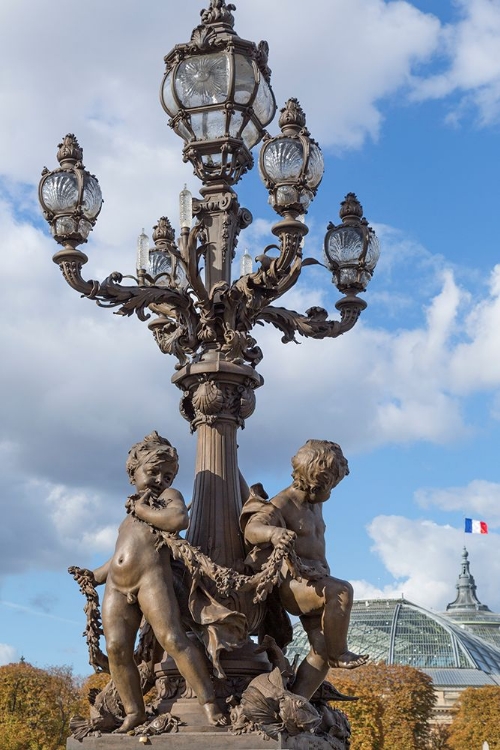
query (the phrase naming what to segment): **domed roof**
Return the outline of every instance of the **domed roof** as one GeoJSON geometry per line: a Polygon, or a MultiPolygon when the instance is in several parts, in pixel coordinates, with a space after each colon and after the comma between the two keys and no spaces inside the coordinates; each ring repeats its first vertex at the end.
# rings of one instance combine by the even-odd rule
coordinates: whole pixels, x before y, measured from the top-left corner
{"type": "MultiPolygon", "coordinates": [[[[489,674],[500,675],[500,650],[454,622],[448,617],[431,612],[404,599],[385,599],[381,600],[357,600],[353,605],[348,636],[349,649],[357,653],[368,653],[372,661],[383,661],[389,664],[402,664],[424,669],[476,669],[489,674]]],[[[306,634],[299,623],[294,626],[294,638],[287,650],[290,659],[296,652],[301,658],[307,654],[309,647],[306,634]]]]}
{"type": "Polygon", "coordinates": [[[477,590],[474,578],[471,573],[467,550],[464,546],[462,555],[461,570],[456,586],[457,592],[455,600],[448,605],[444,615],[481,638],[493,644],[496,648],[500,650],[500,615],[493,612],[485,605],[480,602],[477,596],[477,590]]]}

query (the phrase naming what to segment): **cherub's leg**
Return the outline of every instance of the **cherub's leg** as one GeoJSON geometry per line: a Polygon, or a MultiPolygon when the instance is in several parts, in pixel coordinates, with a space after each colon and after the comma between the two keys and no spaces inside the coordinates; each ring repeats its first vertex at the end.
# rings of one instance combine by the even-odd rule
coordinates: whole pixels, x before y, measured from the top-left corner
{"type": "Polygon", "coordinates": [[[182,626],[181,617],[173,587],[170,569],[156,572],[141,585],[139,603],[144,615],[152,627],[156,637],[161,646],[174,660],[179,671],[196,693],[199,702],[203,708],[210,725],[226,725],[227,721],[217,706],[213,684],[208,669],[205,657],[196,646],[187,636],[182,626]]]}
{"type": "Polygon", "coordinates": [[[304,697],[309,700],[322,683],[326,677],[329,669],[324,636],[322,632],[321,615],[310,616],[305,616],[300,618],[310,644],[310,650],[299,666],[297,672],[295,681],[291,689],[295,693],[304,697]]]}
{"type": "Polygon", "coordinates": [[[352,669],[362,665],[368,660],[368,655],[359,655],[349,651],[347,645],[347,636],[353,599],[353,590],[351,584],[346,581],[329,577],[324,586],[324,607],[322,619],[322,629],[325,639],[326,651],[329,665],[333,668],[339,667],[352,669]]]}
{"type": "Polygon", "coordinates": [[[128,604],[125,596],[114,589],[110,588],[108,583],[104,596],[102,608],[102,619],[111,676],[114,682],[125,711],[125,720],[117,732],[124,733],[144,722],[146,716],[140,681],[139,673],[133,657],[134,646],[141,619],[141,613],[137,604],[128,604]]]}

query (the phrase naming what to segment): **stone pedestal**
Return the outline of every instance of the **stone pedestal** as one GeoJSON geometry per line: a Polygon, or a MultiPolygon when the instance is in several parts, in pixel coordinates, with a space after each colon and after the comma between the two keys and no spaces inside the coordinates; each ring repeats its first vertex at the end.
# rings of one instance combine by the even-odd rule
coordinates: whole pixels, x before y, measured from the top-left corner
{"type": "MultiPolygon", "coordinates": [[[[196,732],[206,723],[206,716],[193,691],[181,676],[173,659],[165,654],[165,660],[155,666],[156,686],[159,699],[156,709],[159,714],[169,713],[184,722],[184,731],[190,729],[196,732]]],[[[226,702],[230,695],[240,700],[242,694],[252,679],[263,673],[270,672],[272,667],[265,652],[258,652],[256,644],[249,642],[241,648],[232,652],[222,651],[220,655],[220,663],[226,675],[226,679],[214,680],[215,690],[220,709],[224,711],[226,702]]],[[[196,641],[196,636],[191,637],[196,641]]]]}
{"type": "Polygon", "coordinates": [[[211,728],[204,732],[182,732],[147,738],[147,743],[141,742],[141,738],[137,736],[117,735],[107,735],[100,737],[88,737],[80,741],[70,738],[67,742],[66,750],[140,750],[140,748],[152,748],[152,750],[283,750],[332,750],[331,744],[321,738],[310,735],[302,735],[285,739],[281,738],[277,740],[267,739],[251,734],[236,736],[232,735],[226,730],[215,731],[211,728]]]}

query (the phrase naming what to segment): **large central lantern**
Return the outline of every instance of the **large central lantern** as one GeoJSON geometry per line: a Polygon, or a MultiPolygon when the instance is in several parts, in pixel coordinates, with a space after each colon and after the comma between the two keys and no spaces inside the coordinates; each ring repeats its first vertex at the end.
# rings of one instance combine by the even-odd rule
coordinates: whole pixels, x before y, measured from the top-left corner
{"type": "Polygon", "coordinates": [[[237,36],[233,28],[232,6],[212,8],[202,13],[202,24],[193,33],[191,43],[178,45],[165,57],[166,71],[161,90],[162,105],[171,118],[170,125],[185,140],[184,157],[193,163],[197,175],[206,182],[223,180],[233,185],[253,164],[251,150],[263,137],[265,127],[270,123],[276,112],[275,100],[270,85],[270,71],[267,66],[267,45],[263,41],[258,46],[237,36]]]}

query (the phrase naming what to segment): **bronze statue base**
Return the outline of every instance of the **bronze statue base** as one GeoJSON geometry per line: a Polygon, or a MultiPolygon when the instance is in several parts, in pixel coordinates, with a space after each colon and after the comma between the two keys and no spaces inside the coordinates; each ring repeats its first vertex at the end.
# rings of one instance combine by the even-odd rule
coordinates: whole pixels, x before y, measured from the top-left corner
{"type": "Polygon", "coordinates": [[[249,734],[238,736],[232,735],[225,729],[217,731],[207,727],[207,731],[173,733],[154,737],[148,737],[147,742],[143,744],[139,736],[115,735],[111,734],[98,737],[87,737],[80,741],[70,737],[67,742],[66,750],[137,750],[142,747],[158,750],[285,750],[332,750],[332,745],[321,738],[310,735],[304,734],[286,739],[265,739],[255,734],[249,734]]]}

